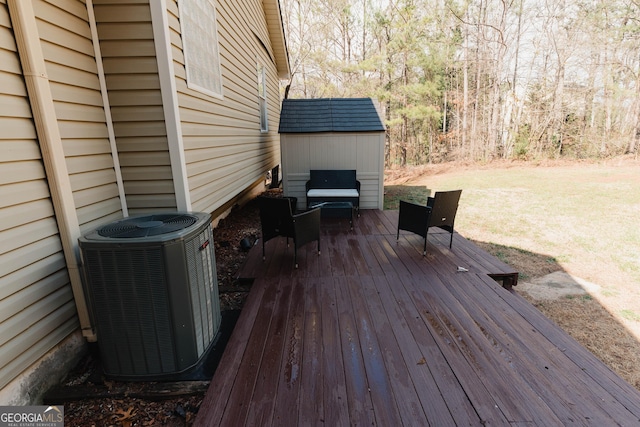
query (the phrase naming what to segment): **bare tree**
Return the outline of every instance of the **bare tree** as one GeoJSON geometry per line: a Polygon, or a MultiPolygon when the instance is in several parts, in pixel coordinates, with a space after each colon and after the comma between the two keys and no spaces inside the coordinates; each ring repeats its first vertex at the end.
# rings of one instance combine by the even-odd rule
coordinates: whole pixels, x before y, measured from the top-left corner
{"type": "Polygon", "coordinates": [[[292,71],[288,94],[293,97],[368,96],[380,99],[388,131],[385,158],[387,165],[461,159],[520,158],[571,156],[606,156],[637,152],[640,132],[640,6],[638,0],[282,0],[292,71]]]}

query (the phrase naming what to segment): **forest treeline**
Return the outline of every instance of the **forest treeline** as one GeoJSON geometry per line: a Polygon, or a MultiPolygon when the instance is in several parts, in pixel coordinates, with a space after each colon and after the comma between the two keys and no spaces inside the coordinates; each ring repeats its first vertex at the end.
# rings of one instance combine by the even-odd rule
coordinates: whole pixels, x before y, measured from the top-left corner
{"type": "Polygon", "coordinates": [[[372,97],[378,99],[387,127],[386,164],[417,164],[455,160],[528,159],[567,157],[576,158],[607,157],[632,153],[637,155],[640,136],[640,0],[280,0],[292,71],[286,92],[289,98],[346,97],[372,97]]]}

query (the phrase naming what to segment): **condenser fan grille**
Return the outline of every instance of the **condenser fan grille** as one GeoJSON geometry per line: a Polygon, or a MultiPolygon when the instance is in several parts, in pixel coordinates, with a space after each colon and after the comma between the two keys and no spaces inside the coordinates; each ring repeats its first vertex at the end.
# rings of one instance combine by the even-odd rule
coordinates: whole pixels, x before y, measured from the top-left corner
{"type": "Polygon", "coordinates": [[[101,237],[121,238],[136,238],[156,236],[174,232],[190,227],[197,222],[198,217],[187,214],[155,214],[151,215],[129,218],[108,224],[96,230],[101,237]]]}

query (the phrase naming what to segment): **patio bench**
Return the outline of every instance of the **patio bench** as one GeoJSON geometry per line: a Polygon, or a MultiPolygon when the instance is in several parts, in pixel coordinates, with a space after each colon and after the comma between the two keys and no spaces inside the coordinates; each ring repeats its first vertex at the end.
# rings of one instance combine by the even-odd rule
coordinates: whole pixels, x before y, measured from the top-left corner
{"type": "Polygon", "coordinates": [[[307,208],[313,206],[317,206],[322,203],[335,202],[350,202],[358,213],[359,211],[360,183],[356,178],[356,170],[310,170],[310,178],[306,183],[306,188],[307,208]]]}

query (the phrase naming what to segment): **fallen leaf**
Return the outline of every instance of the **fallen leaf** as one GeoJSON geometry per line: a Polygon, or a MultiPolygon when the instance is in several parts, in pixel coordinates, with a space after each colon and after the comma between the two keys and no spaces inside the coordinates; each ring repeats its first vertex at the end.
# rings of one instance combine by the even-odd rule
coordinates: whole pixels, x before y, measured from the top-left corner
{"type": "Polygon", "coordinates": [[[118,409],[113,417],[117,417],[116,421],[121,423],[124,425],[131,425],[131,421],[128,421],[135,416],[137,412],[133,406],[130,406],[126,411],[122,409],[118,409]]]}

